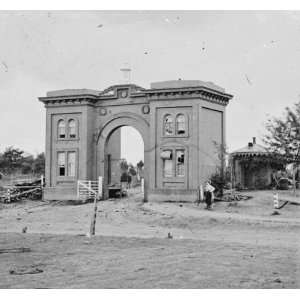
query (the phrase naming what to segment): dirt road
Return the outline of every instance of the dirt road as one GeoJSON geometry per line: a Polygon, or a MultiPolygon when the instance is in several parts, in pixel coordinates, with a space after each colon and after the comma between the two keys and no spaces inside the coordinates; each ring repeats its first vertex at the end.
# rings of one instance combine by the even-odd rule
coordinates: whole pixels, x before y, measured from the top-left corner
{"type": "Polygon", "coordinates": [[[27,201],[21,204],[6,206],[0,210],[0,248],[28,247],[32,252],[18,253],[0,253],[0,288],[196,288],[299,288],[300,244],[299,240],[300,226],[298,217],[299,207],[290,206],[281,216],[270,216],[270,213],[241,213],[252,209],[250,203],[241,203],[230,212],[226,212],[222,203],[216,205],[214,211],[205,211],[202,206],[198,207],[193,204],[181,203],[152,203],[142,204],[138,195],[129,199],[100,202],[98,210],[96,237],[89,240],[85,235],[88,231],[92,204],[74,206],[54,205],[27,201]],[[41,272],[36,274],[15,275],[20,270],[31,270],[36,268],[41,272]],[[26,234],[21,233],[25,225],[28,229],[26,234]],[[172,235],[173,239],[167,239],[168,232],[172,235]]]}

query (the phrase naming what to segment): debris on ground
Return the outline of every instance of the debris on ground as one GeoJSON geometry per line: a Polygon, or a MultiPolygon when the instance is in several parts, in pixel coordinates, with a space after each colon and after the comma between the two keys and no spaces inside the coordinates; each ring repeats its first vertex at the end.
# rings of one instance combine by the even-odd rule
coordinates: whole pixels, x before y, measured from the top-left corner
{"type": "Polygon", "coordinates": [[[277,211],[274,211],[270,214],[273,215],[279,215],[281,214],[277,211]]]}
{"type": "Polygon", "coordinates": [[[169,232],[167,238],[169,239],[173,239],[173,235],[169,232]]]}
{"type": "Polygon", "coordinates": [[[248,200],[254,197],[247,195],[238,192],[234,190],[227,190],[226,192],[225,190],[222,197],[217,197],[216,196],[215,201],[232,202],[236,202],[239,201],[248,200]]]}
{"type": "Polygon", "coordinates": [[[36,274],[41,273],[44,271],[38,267],[34,265],[32,266],[18,267],[15,269],[11,269],[9,270],[9,274],[14,275],[19,275],[32,274],[36,274]]]}
{"type": "Polygon", "coordinates": [[[29,248],[19,247],[21,248],[8,248],[4,249],[6,248],[2,249],[0,247],[0,254],[3,253],[18,253],[31,252],[31,249],[29,248]]]}
{"type": "Polygon", "coordinates": [[[147,269],[143,267],[140,268],[136,269],[135,272],[143,271],[147,269]]]}
{"type": "Polygon", "coordinates": [[[7,203],[15,202],[20,201],[24,199],[38,200],[42,199],[42,194],[43,184],[42,179],[37,179],[39,180],[33,180],[29,181],[12,183],[8,186],[6,188],[0,195],[0,202],[7,203]]]}

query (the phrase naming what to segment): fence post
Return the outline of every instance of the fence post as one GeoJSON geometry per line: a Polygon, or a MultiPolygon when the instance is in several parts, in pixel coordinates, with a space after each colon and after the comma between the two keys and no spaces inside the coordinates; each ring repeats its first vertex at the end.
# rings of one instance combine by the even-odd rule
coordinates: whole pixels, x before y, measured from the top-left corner
{"type": "Polygon", "coordinates": [[[92,216],[91,220],[90,231],[90,236],[96,235],[95,234],[96,219],[97,217],[97,196],[98,195],[94,194],[94,207],[92,216]]]}
{"type": "Polygon", "coordinates": [[[103,177],[101,176],[99,176],[98,181],[98,195],[101,199],[102,198],[103,188],[103,177]]]}
{"type": "Polygon", "coordinates": [[[279,197],[278,193],[274,193],[273,198],[273,205],[274,209],[278,209],[279,207],[279,197]]]}
{"type": "Polygon", "coordinates": [[[41,186],[42,200],[44,200],[44,177],[42,173],[41,178],[41,186]]]}
{"type": "Polygon", "coordinates": [[[88,193],[90,199],[91,196],[91,181],[88,181],[89,192],[88,193]]]}
{"type": "Polygon", "coordinates": [[[80,181],[78,179],[77,181],[77,197],[79,198],[80,194],[79,191],[80,193],[79,189],[79,185],[80,181]]]}
{"type": "Polygon", "coordinates": [[[9,204],[11,201],[11,193],[9,188],[7,191],[8,201],[9,204]]]}
{"type": "Polygon", "coordinates": [[[141,190],[143,194],[144,192],[144,178],[142,178],[141,181],[141,190]]]}

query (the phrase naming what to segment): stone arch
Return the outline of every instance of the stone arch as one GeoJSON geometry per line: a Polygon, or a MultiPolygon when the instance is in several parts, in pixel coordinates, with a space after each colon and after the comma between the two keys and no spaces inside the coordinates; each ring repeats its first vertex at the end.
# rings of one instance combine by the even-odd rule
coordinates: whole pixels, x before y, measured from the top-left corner
{"type": "MultiPolygon", "coordinates": [[[[97,138],[96,156],[97,168],[97,176],[101,176],[105,179],[105,163],[106,148],[109,138],[114,131],[119,128],[125,126],[130,126],[134,128],[139,132],[142,137],[144,144],[144,201],[148,201],[149,171],[149,149],[150,145],[149,136],[150,127],[149,123],[145,119],[138,115],[130,112],[124,112],[117,114],[113,115],[109,120],[102,125],[98,133],[97,138]]],[[[104,197],[106,198],[108,194],[108,188],[105,180],[103,180],[104,197]]]]}

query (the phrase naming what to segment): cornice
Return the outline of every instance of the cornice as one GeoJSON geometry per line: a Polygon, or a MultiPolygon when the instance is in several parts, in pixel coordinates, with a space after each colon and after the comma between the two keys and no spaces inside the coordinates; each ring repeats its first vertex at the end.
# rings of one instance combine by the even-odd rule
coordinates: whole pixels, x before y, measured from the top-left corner
{"type": "MultiPolygon", "coordinates": [[[[211,102],[226,106],[233,97],[232,95],[205,87],[201,87],[196,87],[176,88],[154,89],[142,89],[137,91],[131,91],[129,98],[145,98],[146,101],[173,100],[200,99],[211,102]]],[[[106,94],[95,95],[89,94],[71,95],[44,97],[38,97],[39,101],[43,102],[46,106],[77,105],[94,105],[98,102],[102,100],[118,100],[122,101],[124,99],[119,99],[116,92],[110,95],[106,94]]],[[[123,88],[127,86],[121,85],[117,85],[112,87],[104,91],[112,90],[115,88],[123,88]]]]}
{"type": "Polygon", "coordinates": [[[224,93],[204,87],[187,87],[189,88],[167,89],[153,89],[144,91],[144,92],[149,100],[160,100],[183,99],[191,99],[200,98],[207,101],[223,105],[227,105],[229,101],[233,96],[229,94],[224,93]]]}
{"type": "Polygon", "coordinates": [[[94,105],[98,98],[94,95],[90,95],[88,94],[86,95],[81,95],[63,96],[43,97],[39,97],[38,99],[45,104],[46,108],[48,106],[59,106],[66,105],[64,106],[84,105],[94,105]]]}

